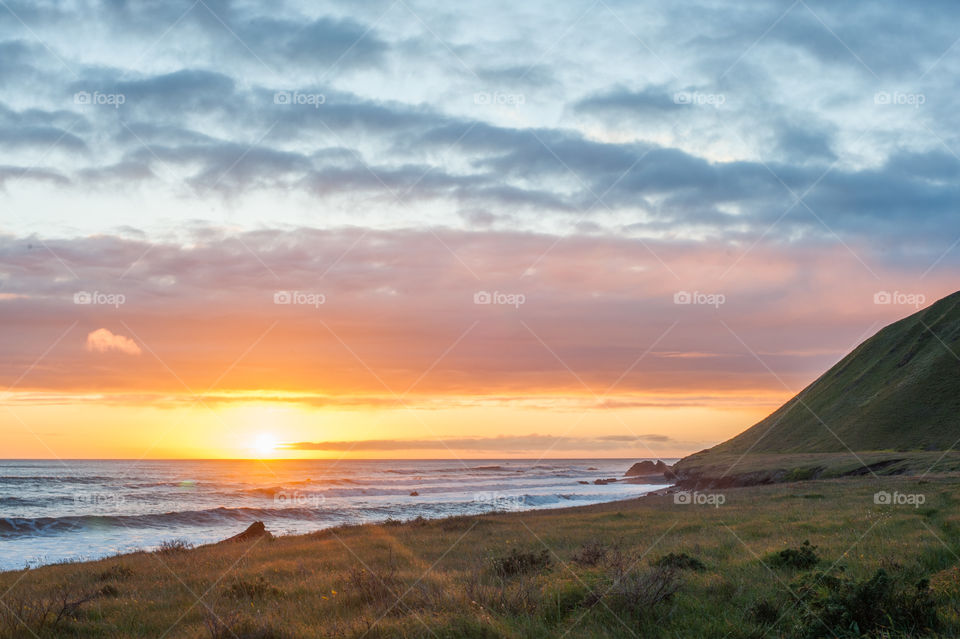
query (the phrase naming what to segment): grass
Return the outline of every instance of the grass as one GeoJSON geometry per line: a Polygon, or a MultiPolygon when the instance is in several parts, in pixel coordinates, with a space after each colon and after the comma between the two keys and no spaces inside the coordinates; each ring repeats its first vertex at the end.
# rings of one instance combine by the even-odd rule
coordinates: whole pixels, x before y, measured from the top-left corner
{"type": "Polygon", "coordinates": [[[53,565],[31,570],[0,573],[0,637],[188,637],[192,638],[457,637],[811,637],[815,636],[960,637],[960,478],[940,477],[923,480],[865,477],[727,489],[722,507],[676,504],[670,495],[582,508],[338,528],[310,535],[128,555],[87,563],[53,565]],[[875,504],[874,493],[882,491],[925,495],[923,506],[875,504]],[[784,550],[790,558],[784,568],[773,565],[784,550]],[[817,562],[802,559],[812,553],[817,562]]]}
{"type": "Polygon", "coordinates": [[[683,482],[693,487],[747,485],[761,483],[794,482],[816,479],[830,479],[857,476],[897,476],[948,475],[960,473],[960,452],[915,451],[911,452],[883,451],[818,453],[767,454],[763,453],[729,454],[710,450],[689,456],[679,461],[673,468],[683,482]]]}

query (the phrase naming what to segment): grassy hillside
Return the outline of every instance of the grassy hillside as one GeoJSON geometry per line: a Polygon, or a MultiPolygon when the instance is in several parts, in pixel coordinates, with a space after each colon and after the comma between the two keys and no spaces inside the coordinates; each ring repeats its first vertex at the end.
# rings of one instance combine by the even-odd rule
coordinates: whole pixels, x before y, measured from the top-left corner
{"type": "Polygon", "coordinates": [[[898,452],[882,451],[849,453],[765,453],[731,454],[708,451],[686,457],[673,467],[681,487],[695,489],[709,487],[716,488],[818,479],[833,479],[847,477],[870,476],[877,478],[894,475],[920,478],[960,474],[960,452],[898,452]]]}
{"type": "Polygon", "coordinates": [[[797,453],[892,450],[947,450],[960,440],[960,298],[959,291],[917,313],[886,327],[865,342],[800,393],[768,417],[739,435],[711,449],[709,453],[797,453]]]}
{"type": "Polygon", "coordinates": [[[0,638],[129,637],[268,639],[421,637],[436,639],[473,638],[730,637],[956,637],[960,631],[960,520],[957,477],[938,477],[926,481],[864,477],[731,489],[705,495],[712,499],[678,499],[670,495],[576,509],[502,514],[340,528],[309,535],[184,549],[173,544],[158,552],[132,554],[84,564],[54,565],[32,570],[0,573],[0,638]],[[876,491],[911,498],[877,504],[876,491]]]}

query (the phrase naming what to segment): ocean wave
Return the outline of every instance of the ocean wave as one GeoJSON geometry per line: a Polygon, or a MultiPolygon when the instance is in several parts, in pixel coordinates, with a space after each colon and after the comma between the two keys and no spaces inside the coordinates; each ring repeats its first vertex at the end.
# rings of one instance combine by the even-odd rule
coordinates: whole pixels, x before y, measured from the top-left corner
{"type": "Polygon", "coordinates": [[[23,483],[51,482],[81,484],[86,484],[103,483],[112,481],[116,478],[104,476],[77,476],[55,475],[4,475],[0,477],[0,483],[16,484],[23,483]]]}
{"type": "Polygon", "coordinates": [[[434,517],[461,513],[467,510],[474,513],[503,510],[521,510],[546,507],[570,502],[595,503],[625,496],[617,497],[606,491],[587,493],[552,492],[543,494],[499,494],[494,492],[480,493],[472,496],[461,493],[455,499],[379,503],[369,502],[347,505],[306,507],[302,502],[293,499],[287,507],[264,508],[244,507],[225,507],[156,513],[101,515],[76,515],[56,517],[12,517],[0,518],[0,539],[127,528],[134,529],[169,529],[172,535],[185,528],[202,527],[217,527],[235,524],[245,525],[260,520],[283,527],[283,522],[314,522],[320,525],[348,516],[358,517],[361,521],[376,521],[392,517],[426,515],[434,517]]]}
{"type": "Polygon", "coordinates": [[[207,526],[228,523],[250,523],[257,520],[319,520],[336,512],[329,509],[320,510],[300,507],[286,508],[233,508],[220,507],[212,509],[129,515],[86,515],[55,517],[22,518],[16,517],[0,518],[0,538],[42,534],[58,534],[73,531],[120,527],[135,528],[174,528],[190,526],[207,526]]]}
{"type": "Polygon", "coordinates": [[[432,469],[426,471],[422,469],[389,469],[382,472],[391,474],[410,475],[424,475],[445,474],[469,472],[494,472],[498,471],[513,472],[523,472],[520,470],[510,469],[500,465],[487,465],[483,466],[465,466],[444,468],[432,469]]]}

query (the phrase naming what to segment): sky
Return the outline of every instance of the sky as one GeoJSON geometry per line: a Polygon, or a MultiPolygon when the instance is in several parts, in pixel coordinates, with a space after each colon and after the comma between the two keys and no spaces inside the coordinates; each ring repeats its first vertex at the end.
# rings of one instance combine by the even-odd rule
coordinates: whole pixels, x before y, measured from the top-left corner
{"type": "Polygon", "coordinates": [[[403,0],[362,2],[95,1],[57,2],[1,0],[0,13],[0,458],[223,457],[676,457],[722,442],[770,413],[878,329],[955,290],[960,259],[960,115],[956,110],[960,64],[956,3],[704,2],[488,2],[472,5],[403,0]]]}

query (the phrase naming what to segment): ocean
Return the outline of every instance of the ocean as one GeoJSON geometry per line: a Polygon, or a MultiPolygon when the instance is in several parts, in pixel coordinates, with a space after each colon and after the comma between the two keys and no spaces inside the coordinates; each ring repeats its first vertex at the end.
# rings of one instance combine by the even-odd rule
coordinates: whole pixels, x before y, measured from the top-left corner
{"type": "Polygon", "coordinates": [[[0,460],[0,571],[58,562],[94,559],[119,553],[156,548],[163,541],[181,539],[196,545],[218,541],[243,531],[251,523],[260,519],[273,534],[300,534],[343,524],[439,517],[497,511],[516,511],[585,505],[637,497],[668,484],[592,484],[595,479],[620,478],[637,458],[625,459],[513,460],[196,460],[96,461],[0,460]]]}

